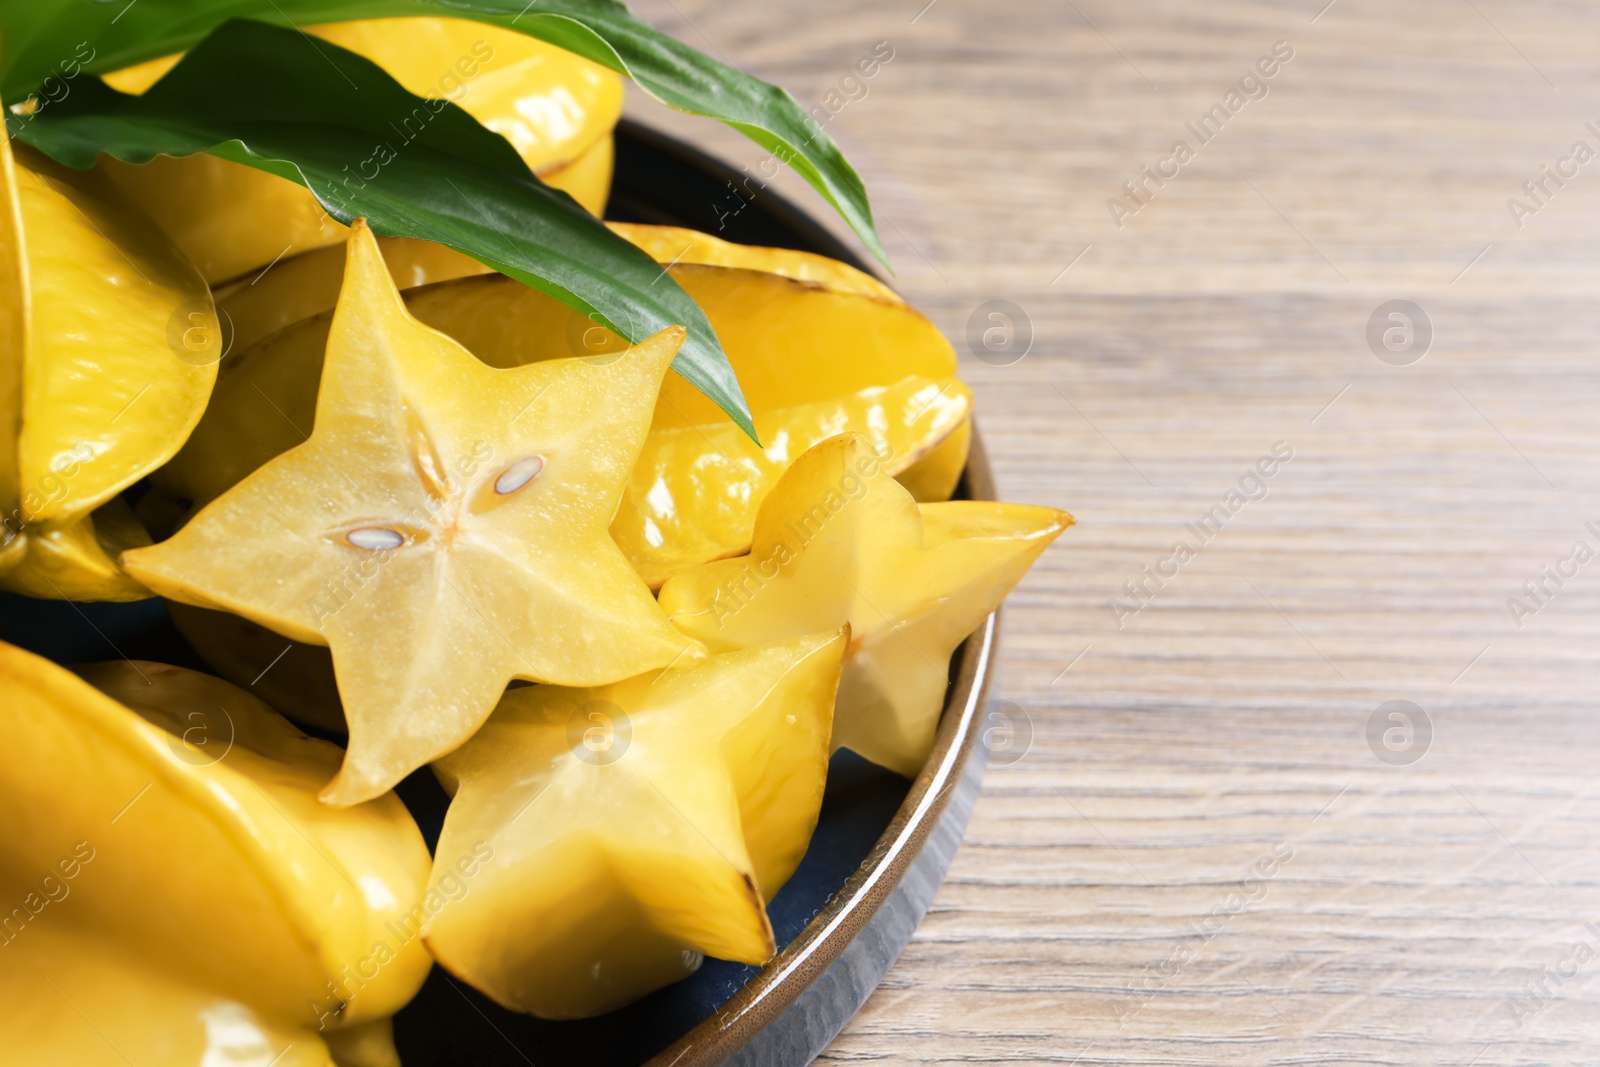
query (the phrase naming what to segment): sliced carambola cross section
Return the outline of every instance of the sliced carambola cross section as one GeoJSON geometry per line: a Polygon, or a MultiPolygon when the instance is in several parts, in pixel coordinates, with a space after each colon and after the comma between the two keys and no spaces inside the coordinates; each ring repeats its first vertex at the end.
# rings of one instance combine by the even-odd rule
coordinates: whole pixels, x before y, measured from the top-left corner
{"type": "Polygon", "coordinates": [[[700,654],[697,644],[674,631],[606,530],[643,441],[659,385],[685,333],[673,327],[618,357],[574,358],[503,370],[489,367],[454,341],[416,322],[405,309],[365,224],[352,229],[343,291],[331,327],[311,435],[222,494],[165,543],[124,553],[124,567],[171,600],[238,613],[291,639],[329,646],[351,737],[345,764],[322,796],[331,803],[352,804],[385,792],[413,769],[457,747],[478,728],[513,678],[574,685],[605,684],[700,654]]]}
{"type": "Polygon", "coordinates": [[[681,573],[664,584],[659,600],[677,626],[717,652],[758,645],[848,622],[853,634],[836,711],[833,747],[846,747],[909,778],[919,772],[930,751],[945,696],[949,659],[955,648],[992,612],[1045,548],[1074,520],[1054,508],[982,501],[919,504],[882,467],[868,440],[846,433],[819,444],[797,460],[768,495],[757,516],[750,555],[713,562],[681,573]]]}
{"type": "Polygon", "coordinates": [[[469,887],[430,919],[425,941],[441,964],[507,1007],[551,1018],[585,1017],[612,1009],[693,972],[704,954],[759,965],[776,951],[764,905],[800,863],[817,820],[826,772],[831,715],[847,633],[841,629],[718,657],[600,688],[525,687],[511,690],[481,732],[434,767],[454,796],[436,852],[433,884],[469,887]]]}

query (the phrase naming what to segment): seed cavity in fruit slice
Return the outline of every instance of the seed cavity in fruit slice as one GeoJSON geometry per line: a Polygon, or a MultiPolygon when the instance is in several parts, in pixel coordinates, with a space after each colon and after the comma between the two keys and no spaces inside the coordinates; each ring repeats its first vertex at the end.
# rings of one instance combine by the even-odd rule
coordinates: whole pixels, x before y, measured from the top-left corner
{"type": "Polygon", "coordinates": [[[848,621],[854,638],[841,685],[832,742],[910,778],[919,772],[931,750],[948,683],[951,652],[992,612],[1045,548],[1075,520],[1053,508],[979,501],[920,504],[885,471],[868,439],[846,433],[815,446],[790,467],[760,506],[750,555],[706,564],[675,575],[661,588],[660,601],[676,625],[717,652],[758,645],[848,621]]]}
{"type": "Polygon", "coordinates": [[[397,531],[382,527],[362,527],[349,531],[344,537],[354,547],[374,551],[380,551],[397,549],[406,543],[406,538],[397,531]]]}
{"type": "Polygon", "coordinates": [[[479,734],[434,766],[453,798],[438,845],[432,886],[442,891],[470,875],[471,891],[431,917],[423,934],[441,965],[506,1007],[552,1018],[586,1017],[612,1009],[695,971],[704,956],[764,964],[777,948],[764,906],[794,871],[807,847],[821,805],[833,701],[848,633],[840,629],[726,655],[596,688],[576,689],[540,685],[510,690],[479,734]]]}
{"type": "MultiPolygon", "coordinates": [[[[555,360],[502,371],[409,317],[366,225],[353,225],[343,293],[332,321],[310,438],[273,458],[209,504],[167,541],[123,555],[129,571],[170,599],[240,614],[293,640],[329,646],[350,735],[345,764],[323,795],[331,803],[352,804],[386,791],[412,770],[460,745],[479,727],[513,678],[579,686],[603,684],[701,655],[699,645],[676,632],[607,532],[663,378],[686,333],[676,326],[631,349],[625,357],[555,360]],[[506,466],[560,449],[560,476],[546,468],[538,492],[492,493],[506,466]],[[391,552],[397,534],[407,542],[405,551],[391,552]]],[[[260,412],[283,419],[266,394],[256,394],[260,412]]]]}
{"type": "Polygon", "coordinates": [[[518,461],[499,475],[494,484],[495,492],[500,495],[508,495],[522,488],[535,479],[543,470],[545,463],[543,456],[535,456],[518,461]]]}

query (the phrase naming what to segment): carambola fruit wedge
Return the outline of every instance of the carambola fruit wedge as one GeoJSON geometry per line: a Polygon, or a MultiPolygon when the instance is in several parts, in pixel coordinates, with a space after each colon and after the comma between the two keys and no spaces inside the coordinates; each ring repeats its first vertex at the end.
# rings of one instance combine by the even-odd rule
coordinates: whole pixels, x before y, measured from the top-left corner
{"type": "MultiPolygon", "coordinates": [[[[595,215],[602,211],[610,185],[613,154],[611,132],[621,112],[623,89],[620,76],[572,53],[516,31],[469,20],[421,17],[368,20],[307,27],[305,32],[361,54],[381,66],[410,93],[455,102],[490,130],[505,136],[541,181],[568,192],[595,215]]],[[[286,179],[204,153],[183,157],[160,157],[138,167],[107,157],[100,165],[137,203],[167,229],[213,285],[229,281],[287,255],[343,242],[347,229],[329,216],[308,189],[286,179]]],[[[138,94],[145,91],[180,58],[171,56],[107,75],[106,81],[118,91],[138,94]]],[[[359,166],[373,151],[371,145],[352,155],[352,174],[360,181],[359,166]]],[[[397,129],[393,145],[402,146],[408,134],[397,129]]]]}
{"type": "Polygon", "coordinates": [[[0,587],[35,596],[84,600],[135,600],[151,595],[115,566],[114,552],[149,540],[116,495],[173,456],[202,414],[222,351],[212,299],[199,273],[156,225],[124,201],[101,176],[60,167],[26,146],[0,145],[0,513],[0,587]]]}
{"type": "Polygon", "coordinates": [[[576,685],[604,684],[699,654],[698,645],[676,633],[605,530],[645,436],[651,405],[685,332],[676,326],[617,357],[554,360],[506,371],[487,366],[458,344],[408,315],[367,227],[359,219],[352,229],[343,293],[333,317],[311,436],[261,467],[201,511],[169,540],[122,556],[129,573],[170,599],[240,614],[291,639],[330,647],[351,738],[345,764],[322,796],[333,804],[353,804],[384,792],[412,770],[455,748],[478,728],[512,678],[576,685]]]}
{"type": "Polygon", "coordinates": [[[720,656],[596,689],[532,686],[511,690],[477,736],[434,766],[453,798],[438,845],[432,886],[466,884],[467,890],[432,916],[424,933],[439,963],[506,1007],[551,1018],[585,1017],[610,1010],[694,972],[703,954],[760,965],[776,951],[764,906],[804,856],[820,808],[828,755],[830,719],[847,632],[838,630],[720,656]]]}
{"type": "Polygon", "coordinates": [[[932,746],[945,695],[951,652],[994,610],[1040,554],[1074,519],[1054,508],[980,501],[921,504],[884,471],[868,439],[847,433],[824,442],[800,457],[765,499],[756,518],[753,546],[748,556],[709,563],[674,576],[661,589],[660,602],[676,625],[715,652],[760,645],[848,622],[853,633],[840,690],[832,742],[910,778],[920,771],[932,746]]]}
{"type": "Polygon", "coordinates": [[[210,676],[158,664],[126,661],[86,666],[77,674],[9,645],[0,645],[0,721],[9,754],[0,764],[0,806],[27,816],[13,820],[0,840],[0,958],[0,995],[6,1003],[6,1062],[30,1065],[83,1064],[256,1062],[328,1065],[328,1043],[366,1048],[368,1054],[350,1063],[395,1063],[386,1020],[415,994],[431,965],[420,937],[429,853],[410,815],[393,794],[344,810],[319,803],[316,792],[340,761],[337,747],[306,737],[247,693],[210,676]]]}

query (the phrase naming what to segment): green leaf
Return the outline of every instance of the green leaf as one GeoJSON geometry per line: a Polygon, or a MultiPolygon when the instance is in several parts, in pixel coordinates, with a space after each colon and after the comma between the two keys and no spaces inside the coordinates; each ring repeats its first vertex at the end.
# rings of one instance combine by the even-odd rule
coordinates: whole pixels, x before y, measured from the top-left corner
{"type": "Polygon", "coordinates": [[[452,16],[503,26],[555,44],[629,77],[658,101],[679,110],[724,121],[769,150],[808,181],[837,210],[879,260],[888,264],[861,180],[834,143],[788,92],[738,71],[652,29],[616,0],[8,0],[0,6],[0,39],[5,67],[0,79],[0,97],[14,102],[46,88],[46,80],[79,69],[104,73],[193,47],[214,27],[235,16],[295,27],[347,20],[403,16],[452,16]],[[74,57],[81,42],[93,58],[74,57]]]}
{"type": "Polygon", "coordinates": [[[9,132],[68,166],[90,168],[101,151],[132,163],[206,151],[307,185],[331,216],[345,223],[364,215],[379,234],[420,238],[450,246],[586,312],[635,342],[675,323],[687,326],[689,337],[672,365],[754,437],[754,428],[737,380],[702,309],[646,254],[615,235],[564,193],[539,183],[510,144],[448,101],[412,96],[372,61],[322,41],[312,48],[298,31],[237,19],[218,28],[143,96],[124,96],[93,77],[78,78],[68,95],[31,116],[6,115],[9,132]]]}

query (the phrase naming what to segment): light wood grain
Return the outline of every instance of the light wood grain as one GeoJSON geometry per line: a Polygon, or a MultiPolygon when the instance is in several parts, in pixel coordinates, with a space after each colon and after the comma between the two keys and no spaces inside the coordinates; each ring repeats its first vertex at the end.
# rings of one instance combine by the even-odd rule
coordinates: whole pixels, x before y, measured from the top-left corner
{"type": "MultiPolygon", "coordinates": [[[[1031,748],[1014,764],[993,769],[950,878],[904,958],[824,1058],[831,1062],[1067,1064],[1557,1064],[1600,1060],[1600,924],[1600,822],[1595,671],[1600,640],[1600,561],[1591,562],[1518,630],[1505,603],[1600,521],[1600,160],[1590,164],[1519,230],[1505,202],[1570,148],[1600,116],[1600,20],[1593,5],[1476,0],[1312,3],[950,0],[897,2],[653,0],[636,6],[660,26],[817,102],[881,39],[896,56],[828,125],[869,182],[904,291],[956,340],[1005,496],[1069,508],[1080,519],[1009,601],[1001,687],[1031,725],[1031,748]],[[1255,102],[1120,231],[1104,205],[1279,39],[1296,52],[1255,102]],[[1120,630],[1106,606],[1279,440],[1295,450],[1269,487],[1120,630]],[[1389,367],[1369,352],[1363,332],[1376,305],[1400,297],[1423,305],[1437,330],[1432,350],[1415,366],[1389,367]],[[1036,337],[1025,359],[1002,368],[969,357],[963,338],[973,308],[997,297],[1024,307],[1036,337]],[[1393,767],[1375,758],[1364,735],[1370,713],[1387,699],[1411,699],[1430,715],[1435,737],[1420,763],[1393,767]],[[1294,855],[1208,938],[1194,932],[1278,843],[1294,855]],[[1513,1000],[1577,943],[1594,950],[1541,1006],[1513,1000]]],[[[631,112],[752,165],[763,155],[720,128],[634,100],[631,112]]]]}

